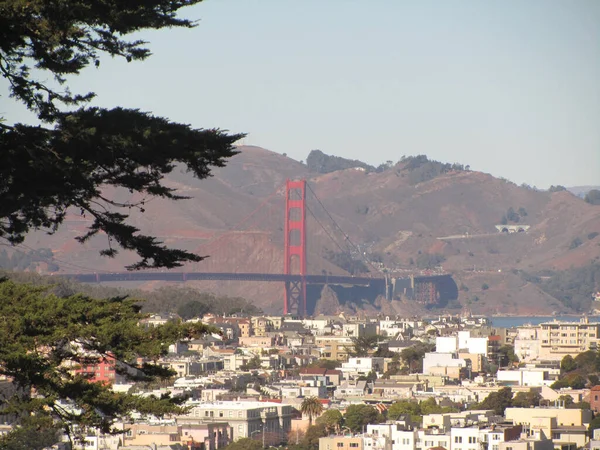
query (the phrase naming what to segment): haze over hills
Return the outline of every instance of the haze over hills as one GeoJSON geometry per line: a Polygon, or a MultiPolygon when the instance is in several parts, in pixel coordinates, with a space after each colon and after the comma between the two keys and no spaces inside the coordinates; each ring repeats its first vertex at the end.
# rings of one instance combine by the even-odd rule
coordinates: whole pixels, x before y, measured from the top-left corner
{"type": "MultiPolygon", "coordinates": [[[[567,191],[549,192],[516,185],[458,164],[441,164],[421,156],[404,158],[396,164],[388,162],[376,167],[319,153],[310,154],[306,165],[282,155],[257,147],[240,147],[241,152],[209,180],[199,181],[177,168],[168,178],[169,184],[192,199],[178,202],[150,200],[143,215],[132,214],[134,223],[148,233],[157,235],[169,245],[191,249],[211,258],[182,269],[188,271],[221,272],[262,270],[280,274],[283,266],[283,213],[281,190],[286,178],[305,178],[334,220],[373,264],[392,272],[403,273],[440,267],[451,273],[461,288],[458,303],[445,306],[456,312],[466,308],[475,313],[548,314],[555,312],[578,312],[590,310],[591,301],[559,298],[532,275],[547,271],[585,270],[600,261],[600,207],[591,205],[567,191]],[[526,233],[500,233],[494,226],[501,224],[530,226],[526,233]]],[[[121,271],[123,266],[133,261],[132,255],[122,254],[112,260],[98,256],[98,250],[107,246],[101,235],[83,246],[72,239],[83,231],[88,219],[73,213],[55,236],[37,232],[28,237],[25,243],[29,248],[51,248],[61,272],[70,273],[92,268],[98,271],[121,271]]],[[[247,297],[267,311],[280,312],[282,287],[276,284],[225,282],[200,282],[197,287],[219,293],[247,297]]],[[[315,228],[309,241],[311,271],[319,273],[343,274],[355,269],[332,257],[333,245],[324,248],[327,231],[315,228]]],[[[416,313],[423,312],[406,298],[367,304],[358,300],[345,302],[324,299],[332,296],[328,290],[318,309],[327,312],[362,309],[387,313],[416,313]]],[[[600,273],[592,270],[589,284],[600,290],[600,273]]],[[[114,199],[127,200],[128,193],[108,192],[114,199]]],[[[160,283],[148,283],[143,288],[151,289],[160,283]]],[[[38,264],[41,271],[48,267],[38,264]]]]}

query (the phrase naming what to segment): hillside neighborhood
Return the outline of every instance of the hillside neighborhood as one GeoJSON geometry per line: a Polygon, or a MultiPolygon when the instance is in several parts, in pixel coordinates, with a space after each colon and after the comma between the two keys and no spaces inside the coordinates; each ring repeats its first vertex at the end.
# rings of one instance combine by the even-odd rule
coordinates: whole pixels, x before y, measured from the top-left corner
{"type": "MultiPolygon", "coordinates": [[[[114,436],[97,433],[86,437],[85,450],[118,449],[190,449],[213,450],[236,444],[244,448],[278,447],[329,450],[518,450],[600,448],[600,435],[594,431],[600,424],[593,416],[600,412],[600,390],[597,358],[600,324],[584,318],[571,322],[555,321],[506,329],[494,327],[483,317],[442,316],[427,321],[418,318],[322,316],[302,319],[289,316],[218,316],[211,314],[193,320],[213,326],[215,332],[200,339],[183,340],[171,346],[169,354],[157,362],[174,373],[169,384],[126,383],[114,361],[106,357],[94,365],[73,369],[88,375],[91,381],[111,384],[114,391],[129,391],[141,396],[158,396],[169,392],[185,399],[182,414],[160,417],[139,413],[132,422],[119,424],[126,433],[114,436]]],[[[153,315],[138,326],[153,327],[181,319],[153,315]]]]}

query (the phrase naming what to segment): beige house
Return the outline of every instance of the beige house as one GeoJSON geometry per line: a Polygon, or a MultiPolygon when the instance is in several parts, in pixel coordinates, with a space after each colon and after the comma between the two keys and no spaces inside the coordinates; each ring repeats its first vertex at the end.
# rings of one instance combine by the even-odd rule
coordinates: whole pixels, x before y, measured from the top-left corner
{"type": "Polygon", "coordinates": [[[365,450],[363,437],[357,436],[332,436],[330,437],[323,437],[319,438],[319,450],[365,450]]]}
{"type": "Polygon", "coordinates": [[[319,351],[321,358],[336,361],[348,361],[348,351],[352,346],[352,341],[349,337],[337,336],[315,336],[315,345],[319,351]]]}
{"type": "Polygon", "coordinates": [[[251,320],[253,331],[254,336],[266,336],[267,333],[273,331],[275,328],[273,324],[269,318],[260,316],[262,317],[252,317],[251,320]]]}
{"type": "Polygon", "coordinates": [[[586,434],[589,424],[592,419],[592,412],[589,410],[558,408],[541,408],[506,408],[505,413],[506,419],[511,421],[515,424],[521,424],[534,433],[539,433],[542,439],[548,439],[553,441],[555,446],[561,446],[564,444],[575,444],[577,448],[582,447],[586,444],[587,440],[586,434]]]}
{"type": "Polygon", "coordinates": [[[257,347],[262,349],[266,349],[271,348],[275,345],[275,337],[260,336],[256,335],[257,336],[245,337],[239,337],[239,343],[240,347],[257,347]]]}

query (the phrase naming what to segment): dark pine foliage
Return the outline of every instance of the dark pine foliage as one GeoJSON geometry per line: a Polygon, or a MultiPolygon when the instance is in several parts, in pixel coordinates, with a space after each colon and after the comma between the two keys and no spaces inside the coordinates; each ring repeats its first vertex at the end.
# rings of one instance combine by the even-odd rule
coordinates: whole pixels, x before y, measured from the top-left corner
{"type": "Polygon", "coordinates": [[[140,230],[127,222],[132,208],[143,213],[145,204],[152,196],[179,200],[184,198],[163,183],[163,178],[180,163],[200,179],[210,176],[211,167],[223,166],[228,158],[236,153],[233,143],[243,136],[214,129],[197,129],[134,109],[84,107],[94,96],[93,92],[71,93],[66,84],[69,76],[77,75],[90,64],[99,68],[101,55],[124,57],[128,61],[143,60],[151,54],[144,41],[123,39],[129,34],[146,29],[195,26],[194,22],[178,18],[176,14],[181,7],[194,4],[201,0],[150,0],[127,2],[115,0],[97,0],[85,1],[7,0],[0,3],[0,74],[8,83],[10,95],[38,116],[40,124],[35,126],[0,122],[0,237],[18,245],[31,229],[44,229],[52,233],[62,224],[69,208],[93,220],[87,232],[77,238],[81,243],[102,232],[108,240],[104,255],[114,257],[120,248],[136,252],[140,260],[128,268],[176,267],[187,261],[200,261],[202,257],[183,250],[168,248],[154,237],[140,234],[140,230]],[[129,191],[136,200],[116,202],[105,193],[113,188],[129,191]]]}

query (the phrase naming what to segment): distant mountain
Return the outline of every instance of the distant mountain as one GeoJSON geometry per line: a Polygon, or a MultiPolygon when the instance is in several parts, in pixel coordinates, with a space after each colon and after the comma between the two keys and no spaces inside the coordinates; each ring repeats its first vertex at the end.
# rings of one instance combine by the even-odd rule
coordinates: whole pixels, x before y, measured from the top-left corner
{"type": "Polygon", "coordinates": [[[600,186],[599,185],[593,186],[591,186],[587,185],[589,186],[579,186],[569,187],[566,189],[578,197],[582,198],[591,190],[600,190],[600,186]]]}
{"type": "Polygon", "coordinates": [[[358,168],[370,171],[375,170],[375,167],[369,165],[357,160],[352,160],[336,156],[328,155],[319,150],[312,150],[309,154],[306,160],[307,167],[310,171],[315,173],[324,174],[351,168],[358,168]]]}
{"type": "MultiPolygon", "coordinates": [[[[305,165],[279,154],[257,147],[240,147],[241,153],[232,158],[226,167],[215,170],[212,178],[200,182],[183,170],[177,170],[168,177],[168,184],[192,199],[178,202],[155,200],[148,202],[144,216],[134,216],[134,222],[147,233],[153,233],[169,244],[211,256],[203,262],[185,267],[189,271],[258,271],[281,272],[283,265],[283,186],[287,178],[305,178],[328,212],[324,212],[319,204],[309,199],[311,214],[329,228],[324,230],[309,216],[309,265],[314,273],[344,274],[348,271],[382,270],[403,275],[440,267],[452,273],[459,287],[459,301],[448,306],[451,311],[469,310],[474,313],[495,314],[542,314],[580,312],[590,307],[591,299],[567,301],[558,295],[554,285],[549,289],[536,282],[537,276],[544,271],[546,278],[557,272],[586,268],[600,260],[600,206],[590,205],[568,191],[548,192],[520,186],[484,173],[472,171],[466,166],[431,161],[423,156],[405,158],[396,164],[387,163],[377,168],[358,162],[317,153],[312,159],[324,161],[321,165],[305,165]],[[500,233],[495,226],[502,224],[529,226],[527,233],[500,233]],[[345,238],[331,223],[331,219],[347,234],[345,238]],[[329,237],[338,238],[337,246],[329,237]]],[[[125,252],[114,259],[100,258],[97,251],[107,245],[101,235],[83,246],[73,240],[90,221],[74,211],[56,235],[35,233],[27,238],[26,245],[32,248],[50,248],[62,272],[74,272],[89,268],[98,271],[117,271],[134,259],[125,252]]],[[[267,311],[281,312],[281,286],[275,283],[201,282],[198,287],[220,294],[246,297],[267,311]]],[[[387,303],[368,304],[351,296],[346,299],[339,298],[334,309],[419,313],[420,309],[403,297],[387,303]]],[[[122,192],[106,192],[118,200],[125,200],[129,194],[122,192]]],[[[600,290],[600,281],[589,275],[586,280],[600,290]]],[[[165,283],[145,283],[141,288],[152,289],[165,283]]],[[[329,310],[334,307],[320,304],[320,309],[329,310]]]]}

